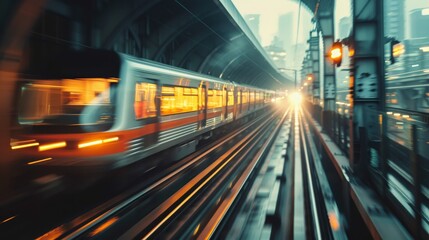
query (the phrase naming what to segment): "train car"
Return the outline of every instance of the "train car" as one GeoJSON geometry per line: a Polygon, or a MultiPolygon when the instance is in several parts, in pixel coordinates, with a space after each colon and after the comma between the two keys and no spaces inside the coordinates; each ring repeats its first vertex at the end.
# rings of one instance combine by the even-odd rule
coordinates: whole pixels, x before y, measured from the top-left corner
{"type": "MultiPolygon", "coordinates": [[[[273,92],[246,86],[150,61],[136,58],[111,51],[92,50],[62,54],[60,58],[47,59],[43,62],[26,70],[17,89],[17,115],[18,131],[14,132],[11,147],[25,164],[68,170],[72,167],[105,170],[112,169],[131,164],[153,154],[179,144],[189,150],[181,153],[187,155],[194,148],[202,136],[209,136],[212,131],[223,125],[243,118],[269,104],[274,96],[273,92]]],[[[180,152],[170,154],[180,158],[180,152]]]]}
{"type": "Polygon", "coordinates": [[[389,108],[407,111],[415,112],[419,115],[427,115],[429,112],[429,71],[421,71],[410,72],[389,76],[386,79],[386,106],[389,108]]]}

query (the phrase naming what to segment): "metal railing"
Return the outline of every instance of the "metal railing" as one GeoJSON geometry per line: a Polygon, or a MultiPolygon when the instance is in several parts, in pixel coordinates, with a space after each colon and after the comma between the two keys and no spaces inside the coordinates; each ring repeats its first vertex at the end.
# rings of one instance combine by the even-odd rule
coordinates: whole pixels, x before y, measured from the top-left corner
{"type": "Polygon", "coordinates": [[[349,157],[350,140],[349,123],[349,119],[348,115],[332,111],[324,111],[322,106],[308,102],[304,102],[305,106],[307,110],[313,117],[323,128],[326,132],[342,151],[345,156],[349,157]]]}
{"type": "Polygon", "coordinates": [[[358,128],[352,123],[347,114],[331,111],[324,111],[320,105],[315,105],[310,102],[304,102],[306,109],[322,127],[324,132],[329,135],[331,139],[342,150],[344,155],[349,157],[350,141],[350,126],[354,126],[352,130],[359,138],[355,144],[354,151],[359,151],[360,159],[365,161],[364,166],[358,170],[366,173],[359,176],[370,176],[363,181],[371,182],[375,189],[386,201],[415,238],[429,239],[429,124],[421,121],[422,117],[413,112],[404,110],[398,111],[393,110],[384,112],[369,109],[364,115],[378,116],[378,124],[370,136],[366,128],[358,128]]]}

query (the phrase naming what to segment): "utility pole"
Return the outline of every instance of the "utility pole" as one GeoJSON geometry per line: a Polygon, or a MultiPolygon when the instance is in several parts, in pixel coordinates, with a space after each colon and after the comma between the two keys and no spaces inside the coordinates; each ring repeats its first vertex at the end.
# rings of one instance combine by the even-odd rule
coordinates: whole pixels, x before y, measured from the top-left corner
{"type": "Polygon", "coordinates": [[[277,68],[282,72],[283,72],[287,70],[292,71],[294,71],[294,85],[296,91],[297,89],[297,71],[299,70],[295,69],[283,68],[277,68]]]}

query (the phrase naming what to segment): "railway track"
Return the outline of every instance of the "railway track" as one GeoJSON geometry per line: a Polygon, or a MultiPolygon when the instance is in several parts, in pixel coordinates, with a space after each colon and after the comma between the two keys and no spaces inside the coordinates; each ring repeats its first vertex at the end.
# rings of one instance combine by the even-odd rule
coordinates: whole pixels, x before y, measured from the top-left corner
{"type": "Polygon", "coordinates": [[[333,193],[326,176],[311,132],[307,121],[300,107],[296,107],[294,113],[295,120],[294,127],[295,157],[295,213],[293,221],[293,238],[320,239],[348,239],[345,230],[344,224],[336,203],[333,197],[333,193]]]}
{"type": "MultiPolygon", "coordinates": [[[[252,159],[247,156],[263,156],[262,148],[267,144],[267,138],[275,132],[273,123],[279,121],[278,114],[266,113],[215,142],[207,145],[200,150],[164,170],[152,169],[146,173],[141,182],[116,195],[109,194],[110,199],[104,201],[98,200],[98,204],[91,208],[86,207],[74,212],[79,214],[66,214],[61,218],[51,219],[45,224],[39,222],[53,214],[48,211],[58,211],[58,209],[67,208],[68,201],[52,209],[45,209],[46,213],[39,212],[30,216],[18,215],[14,220],[0,228],[9,227],[6,231],[0,231],[2,236],[47,239],[59,238],[63,239],[100,238],[127,238],[131,237],[150,238],[157,236],[172,237],[185,235],[190,236],[199,235],[207,233],[213,234],[213,226],[218,226],[219,222],[215,223],[209,217],[211,212],[222,219],[227,211],[221,213],[213,209],[217,206],[229,208],[233,202],[232,196],[243,186],[251,171],[250,165],[254,166],[261,159],[252,159]],[[18,231],[31,225],[30,231],[18,231]],[[211,231],[203,226],[212,226],[211,231]],[[37,225],[30,223],[38,221],[37,225]]],[[[78,195],[73,199],[80,199],[78,195]]]]}
{"type": "Polygon", "coordinates": [[[213,208],[218,205],[227,206],[238,187],[244,183],[243,173],[249,173],[249,164],[254,166],[256,160],[246,156],[256,153],[261,153],[263,145],[260,141],[267,138],[273,127],[272,123],[277,120],[276,114],[272,118],[262,117],[246,128],[253,130],[244,136],[240,135],[244,129],[223,140],[207,149],[202,153],[195,154],[183,165],[144,189],[124,199],[113,206],[90,217],[86,221],[67,231],[63,231],[68,222],[54,229],[43,235],[38,239],[62,238],[69,239],[89,238],[88,237],[103,239],[110,238],[128,239],[133,238],[149,239],[154,238],[169,238],[211,235],[219,223],[207,218],[209,211],[219,217],[223,215],[213,208]],[[226,149],[220,147],[232,142],[235,138],[241,139],[236,143],[226,149]]]}
{"type": "MultiPolygon", "coordinates": [[[[182,160],[164,169],[157,168],[149,170],[147,174],[135,181],[133,186],[88,209],[79,211],[74,215],[66,215],[60,220],[56,219],[56,225],[50,224],[42,227],[37,223],[33,232],[20,235],[19,229],[29,225],[23,224],[11,227],[4,236],[43,239],[113,239],[203,239],[250,235],[245,233],[231,235],[230,228],[243,205],[248,205],[249,195],[256,195],[253,184],[260,171],[268,165],[265,158],[276,137],[281,126],[290,126],[283,123],[289,117],[288,122],[293,122],[291,130],[292,134],[289,149],[293,154],[287,153],[294,160],[287,165],[292,168],[292,172],[284,170],[280,175],[293,181],[279,181],[288,184],[292,190],[281,193],[278,185],[277,201],[289,200],[288,213],[280,209],[281,205],[276,203],[276,199],[270,201],[272,212],[271,221],[280,221],[273,224],[277,227],[290,223],[289,227],[282,231],[272,230],[271,239],[282,239],[285,235],[291,238],[324,239],[347,239],[336,204],[332,199],[332,193],[317,154],[315,144],[311,136],[308,124],[299,107],[289,109],[267,114],[257,118],[227,135],[209,144],[182,160]]],[[[38,216],[33,216],[23,221],[34,222],[38,216]]],[[[62,207],[57,207],[45,211],[56,211],[62,207]]],[[[68,207],[65,201],[63,208],[68,207]]]]}

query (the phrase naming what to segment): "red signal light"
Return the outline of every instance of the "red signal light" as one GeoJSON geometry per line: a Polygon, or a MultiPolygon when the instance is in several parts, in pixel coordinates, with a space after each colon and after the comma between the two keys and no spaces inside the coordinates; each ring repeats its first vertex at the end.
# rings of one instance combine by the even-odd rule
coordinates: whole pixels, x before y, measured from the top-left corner
{"type": "Polygon", "coordinates": [[[334,42],[330,50],[330,58],[333,62],[335,64],[339,67],[341,65],[342,59],[342,43],[338,41],[336,42],[334,42]]]}

